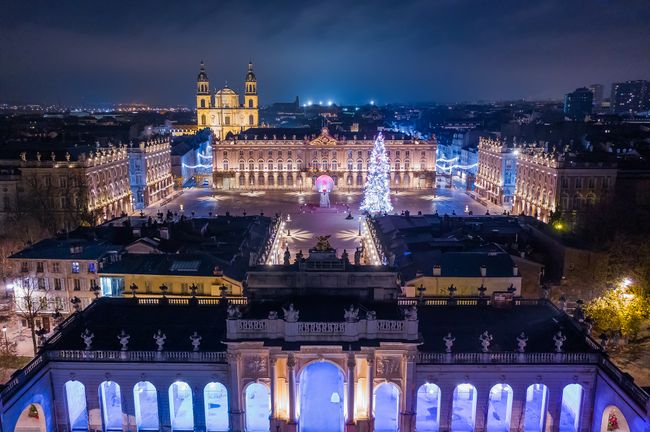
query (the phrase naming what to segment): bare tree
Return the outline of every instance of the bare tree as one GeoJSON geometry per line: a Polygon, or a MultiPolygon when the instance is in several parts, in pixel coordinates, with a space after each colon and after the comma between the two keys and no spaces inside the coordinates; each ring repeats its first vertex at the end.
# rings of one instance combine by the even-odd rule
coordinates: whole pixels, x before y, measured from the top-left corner
{"type": "Polygon", "coordinates": [[[36,329],[36,319],[48,308],[48,300],[45,294],[46,290],[41,289],[28,278],[22,280],[22,285],[14,288],[15,314],[20,318],[25,320],[30,331],[33,345],[34,355],[37,353],[37,333],[40,329],[36,329]]]}

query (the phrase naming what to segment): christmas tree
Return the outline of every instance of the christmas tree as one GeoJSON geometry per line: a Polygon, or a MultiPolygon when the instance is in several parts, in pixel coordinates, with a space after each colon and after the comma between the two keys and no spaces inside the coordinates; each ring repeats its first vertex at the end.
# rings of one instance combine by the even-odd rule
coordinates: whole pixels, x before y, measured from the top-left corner
{"type": "Polygon", "coordinates": [[[375,141],[373,149],[370,158],[368,169],[367,179],[364,190],[364,197],[361,206],[361,210],[371,213],[386,213],[392,211],[393,207],[390,201],[389,175],[390,165],[386,153],[383,136],[380,132],[375,141]]]}
{"type": "Polygon", "coordinates": [[[607,431],[617,431],[619,428],[618,420],[616,415],[614,413],[610,413],[608,418],[608,422],[607,431]]]}

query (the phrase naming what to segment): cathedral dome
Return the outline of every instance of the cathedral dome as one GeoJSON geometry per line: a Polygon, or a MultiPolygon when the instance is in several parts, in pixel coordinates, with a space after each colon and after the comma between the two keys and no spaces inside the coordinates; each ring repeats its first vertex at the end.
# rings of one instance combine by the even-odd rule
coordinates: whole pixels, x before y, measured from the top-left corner
{"type": "Polygon", "coordinates": [[[225,96],[230,95],[236,95],[236,94],[233,90],[226,86],[220,90],[216,92],[217,95],[221,95],[225,96]]]}

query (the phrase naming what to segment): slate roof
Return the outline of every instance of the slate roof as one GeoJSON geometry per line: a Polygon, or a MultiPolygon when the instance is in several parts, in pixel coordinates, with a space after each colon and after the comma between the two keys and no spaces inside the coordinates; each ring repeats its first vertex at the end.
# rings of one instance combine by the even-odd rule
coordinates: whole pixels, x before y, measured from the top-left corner
{"type": "MultiPolygon", "coordinates": [[[[285,135],[287,140],[292,140],[294,134],[298,140],[303,140],[306,134],[308,141],[317,137],[321,134],[321,129],[307,128],[250,128],[238,134],[237,138],[241,140],[245,139],[252,140],[255,135],[257,135],[257,140],[262,140],[266,136],[266,140],[273,140],[274,134],[278,140],[283,140],[285,135]]],[[[355,135],[357,140],[364,140],[364,135],[366,140],[373,140],[379,131],[364,131],[356,132],[340,131],[330,126],[328,129],[331,136],[334,137],[338,136],[339,139],[346,138],[347,140],[354,139],[355,135]]],[[[410,135],[400,132],[384,131],[384,140],[392,140],[411,139],[410,135]]]]}
{"type": "Polygon", "coordinates": [[[123,247],[101,240],[92,240],[80,238],[55,239],[45,239],[10,256],[10,258],[17,259],[53,259],[70,260],[74,259],[85,260],[96,260],[105,254],[112,251],[119,252],[123,247]],[[77,252],[78,248],[73,251],[73,246],[78,246],[82,249],[77,252]]]}
{"type": "Polygon", "coordinates": [[[143,274],[162,275],[181,276],[185,275],[190,276],[213,276],[213,271],[216,265],[222,267],[225,263],[207,254],[202,254],[196,253],[194,254],[126,254],[122,255],[120,260],[113,263],[109,263],[103,266],[99,273],[102,274],[143,274]]]}

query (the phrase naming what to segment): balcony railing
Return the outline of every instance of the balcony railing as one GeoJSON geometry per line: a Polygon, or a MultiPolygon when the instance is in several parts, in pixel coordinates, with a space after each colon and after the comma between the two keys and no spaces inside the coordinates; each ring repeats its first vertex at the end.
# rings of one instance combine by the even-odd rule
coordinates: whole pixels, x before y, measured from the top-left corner
{"type": "Polygon", "coordinates": [[[93,351],[75,350],[61,350],[44,353],[49,360],[62,361],[95,361],[118,362],[190,362],[227,363],[226,352],[160,351],[124,351],[102,350],[93,351]]]}
{"type": "Polygon", "coordinates": [[[423,352],[418,354],[417,364],[422,364],[559,364],[598,364],[600,354],[594,353],[526,353],[510,352],[488,353],[425,353],[423,352]]]}

